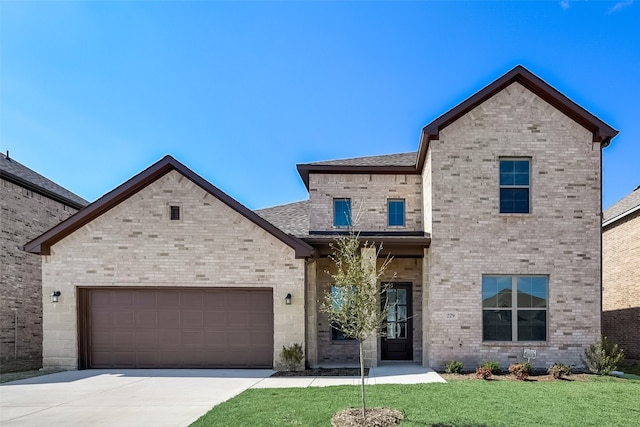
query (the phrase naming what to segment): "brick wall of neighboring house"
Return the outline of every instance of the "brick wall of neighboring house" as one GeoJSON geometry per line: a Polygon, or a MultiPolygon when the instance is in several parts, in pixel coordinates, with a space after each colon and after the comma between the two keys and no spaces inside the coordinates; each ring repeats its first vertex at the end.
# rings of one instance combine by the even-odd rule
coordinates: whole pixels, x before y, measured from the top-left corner
{"type": "Polygon", "coordinates": [[[44,366],[76,369],[78,361],[78,334],[76,328],[76,287],[122,286],[151,287],[272,288],[274,317],[274,361],[277,366],[282,347],[297,343],[305,344],[304,327],[304,287],[305,261],[294,257],[294,250],[174,170],[152,183],[121,203],[52,246],[50,255],[43,258],[44,294],[56,289],[63,292],[58,304],[44,303],[44,366]],[[169,216],[170,205],[180,206],[182,214],[180,221],[170,221],[169,216]],[[292,305],[285,305],[285,295],[292,294],[292,305]]]}
{"type": "Polygon", "coordinates": [[[607,336],[611,342],[618,343],[625,353],[625,357],[633,359],[640,359],[640,210],[605,227],[603,231],[603,303],[602,326],[603,335],[607,336]]]}
{"type": "Polygon", "coordinates": [[[439,367],[451,359],[462,360],[470,369],[487,360],[496,360],[504,367],[516,361],[522,361],[523,348],[537,349],[536,368],[558,362],[580,366],[584,347],[600,336],[601,276],[600,228],[601,192],[600,166],[601,150],[590,132],[518,83],[514,83],[440,131],[439,140],[431,141],[431,190],[425,189],[433,208],[431,222],[432,238],[429,263],[429,293],[425,315],[428,319],[425,348],[429,366],[439,367]],[[549,284],[547,342],[483,342],[481,285],[483,275],[549,275],[549,284]],[[531,157],[531,214],[499,214],[499,161],[500,157],[531,157]]]}
{"type": "MultiPolygon", "coordinates": [[[[394,282],[411,283],[412,287],[413,361],[422,362],[422,268],[422,260],[417,258],[398,258],[391,261],[381,282],[393,278],[394,282]]],[[[317,309],[317,339],[318,365],[325,365],[333,363],[357,363],[359,359],[358,345],[356,341],[346,340],[332,340],[331,328],[326,314],[317,309]]],[[[333,261],[327,258],[322,258],[316,261],[317,268],[316,299],[321,302],[330,288],[332,281],[330,274],[325,273],[334,271],[333,261]]],[[[380,338],[376,338],[373,346],[379,361],[381,348],[378,344],[380,338]]],[[[378,269],[382,264],[383,260],[378,260],[378,269]]]]}
{"type": "Polygon", "coordinates": [[[27,253],[21,250],[24,244],[70,216],[78,210],[4,179],[0,179],[0,231],[0,296],[2,309],[0,313],[0,371],[5,372],[32,369],[36,369],[42,366],[42,306],[43,296],[41,278],[41,256],[27,253]]]}
{"type": "Polygon", "coordinates": [[[419,175],[332,174],[331,174],[312,173],[309,177],[310,231],[333,230],[333,198],[350,198],[352,205],[352,215],[357,229],[369,231],[423,231],[423,213],[421,179],[419,175]],[[387,227],[387,199],[405,199],[406,221],[406,227],[387,227]]]}

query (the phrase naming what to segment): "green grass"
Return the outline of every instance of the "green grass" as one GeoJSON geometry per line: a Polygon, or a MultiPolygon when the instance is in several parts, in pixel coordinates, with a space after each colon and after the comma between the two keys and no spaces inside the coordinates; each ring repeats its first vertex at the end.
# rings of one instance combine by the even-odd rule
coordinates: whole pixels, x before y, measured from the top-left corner
{"type": "Polygon", "coordinates": [[[61,372],[61,370],[31,370],[27,371],[4,373],[0,373],[0,383],[2,383],[35,377],[51,374],[52,373],[61,372]]]}
{"type": "MultiPolygon", "coordinates": [[[[582,382],[575,381],[527,382],[464,380],[451,382],[447,384],[385,385],[367,386],[368,407],[382,406],[400,410],[406,415],[402,427],[439,425],[456,426],[628,426],[635,425],[640,417],[640,381],[605,377],[593,377],[592,381],[582,382]]],[[[291,389],[251,389],[214,408],[194,423],[191,427],[216,426],[328,426],[332,415],[340,409],[360,406],[359,389],[353,385],[336,387],[291,389]]]]}

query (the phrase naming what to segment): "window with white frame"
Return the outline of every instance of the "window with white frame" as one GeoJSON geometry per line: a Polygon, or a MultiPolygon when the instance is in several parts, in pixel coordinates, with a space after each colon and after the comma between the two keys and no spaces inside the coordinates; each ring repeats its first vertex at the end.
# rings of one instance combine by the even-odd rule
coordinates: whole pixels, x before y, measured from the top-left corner
{"type": "Polygon", "coordinates": [[[519,276],[487,275],[482,277],[483,341],[547,341],[548,283],[548,276],[519,276]]]}
{"type": "Polygon", "coordinates": [[[334,214],[333,225],[336,227],[350,227],[352,219],[351,216],[351,199],[347,198],[333,198],[334,214]]]}
{"type": "Polygon", "coordinates": [[[387,203],[388,217],[388,226],[403,227],[405,226],[405,199],[389,199],[387,203]]]}
{"type": "Polygon", "coordinates": [[[530,159],[522,158],[511,159],[505,158],[500,160],[499,172],[500,198],[500,206],[499,204],[500,213],[530,213],[530,159]]]}

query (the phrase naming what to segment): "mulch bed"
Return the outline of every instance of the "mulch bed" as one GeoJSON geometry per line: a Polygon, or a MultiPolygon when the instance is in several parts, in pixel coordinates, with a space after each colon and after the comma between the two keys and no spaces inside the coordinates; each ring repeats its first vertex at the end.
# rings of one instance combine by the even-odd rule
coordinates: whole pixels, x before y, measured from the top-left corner
{"type": "MultiPolygon", "coordinates": [[[[286,377],[309,376],[309,377],[316,376],[349,376],[360,377],[360,368],[316,368],[314,369],[308,369],[300,371],[279,371],[274,373],[271,377],[286,377]]],[[[365,376],[368,376],[369,369],[365,367],[365,376]]]]}
{"type": "Polygon", "coordinates": [[[385,408],[366,408],[366,419],[362,418],[362,408],[351,408],[337,412],[332,418],[331,426],[336,427],[391,427],[399,425],[403,419],[403,414],[397,410],[385,408]]]}
{"type": "MultiPolygon", "coordinates": [[[[561,379],[555,379],[552,375],[544,374],[534,374],[528,377],[525,381],[528,382],[538,382],[561,381],[576,381],[580,382],[589,381],[594,376],[590,374],[575,373],[561,379]]],[[[446,381],[453,380],[483,380],[476,377],[475,373],[451,374],[443,373],[439,373],[446,381]]],[[[504,374],[493,375],[486,381],[520,381],[514,376],[508,373],[502,373],[504,374]]]]}

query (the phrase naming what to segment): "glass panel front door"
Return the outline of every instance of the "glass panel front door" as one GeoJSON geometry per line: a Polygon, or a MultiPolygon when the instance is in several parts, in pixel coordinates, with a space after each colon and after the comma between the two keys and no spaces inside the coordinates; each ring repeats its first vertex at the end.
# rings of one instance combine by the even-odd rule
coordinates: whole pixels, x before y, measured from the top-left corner
{"type": "Polygon", "coordinates": [[[385,330],[386,334],[382,340],[382,358],[388,360],[412,360],[412,339],[411,316],[411,284],[394,284],[393,287],[387,289],[385,297],[388,310],[386,326],[385,330]]]}

